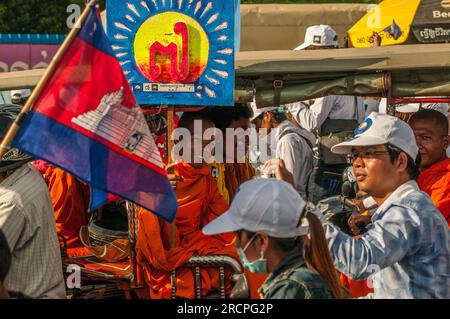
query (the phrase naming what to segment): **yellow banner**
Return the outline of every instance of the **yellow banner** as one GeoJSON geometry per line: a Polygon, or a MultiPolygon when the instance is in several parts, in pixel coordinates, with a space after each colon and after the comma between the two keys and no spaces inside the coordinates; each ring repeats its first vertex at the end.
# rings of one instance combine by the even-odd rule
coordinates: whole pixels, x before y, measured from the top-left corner
{"type": "Polygon", "coordinates": [[[349,46],[358,48],[371,46],[369,40],[373,32],[377,32],[382,37],[382,45],[391,45],[404,43],[408,38],[410,34],[410,28],[421,0],[385,0],[375,7],[370,11],[348,31],[349,46]]]}

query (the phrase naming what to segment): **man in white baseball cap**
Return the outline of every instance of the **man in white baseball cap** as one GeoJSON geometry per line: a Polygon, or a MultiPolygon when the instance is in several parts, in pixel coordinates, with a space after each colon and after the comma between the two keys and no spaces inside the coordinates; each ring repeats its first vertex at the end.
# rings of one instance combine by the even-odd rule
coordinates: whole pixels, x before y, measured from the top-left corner
{"type": "Polygon", "coordinates": [[[304,42],[293,50],[308,50],[320,48],[322,49],[327,48],[338,48],[337,33],[328,25],[315,25],[307,28],[304,42]]]}
{"type": "Polygon", "coordinates": [[[420,191],[415,180],[418,174],[418,163],[420,159],[413,131],[407,123],[395,117],[373,112],[355,132],[354,139],[334,146],[331,151],[341,154],[349,154],[349,158],[352,162],[359,189],[373,197],[379,207],[372,216],[372,227],[358,240],[348,236],[329,223],[325,224],[326,235],[336,268],[341,272],[353,279],[363,279],[373,276],[375,284],[373,298],[450,298],[450,256],[449,235],[447,223],[426,193],[420,191]]]}
{"type": "Polygon", "coordinates": [[[305,202],[297,192],[286,182],[273,179],[258,179],[248,181],[240,186],[232,203],[229,210],[203,228],[203,234],[212,235],[230,232],[237,232],[238,253],[245,268],[255,273],[271,273],[259,291],[263,299],[343,298],[344,294],[335,271],[320,222],[320,213],[311,205],[305,202]],[[313,256],[321,256],[320,262],[315,260],[313,256]],[[311,253],[305,254],[308,249],[311,253]]]}
{"type": "MultiPolygon", "coordinates": [[[[309,181],[308,190],[308,199],[316,205],[320,200],[340,194],[342,180],[341,176],[347,165],[346,164],[345,158],[330,154],[329,148],[331,141],[335,141],[333,134],[338,133],[347,132],[351,133],[365,118],[364,97],[336,95],[323,96],[314,100],[297,102],[287,105],[289,111],[294,119],[300,127],[318,136],[318,145],[314,163],[314,167],[309,181]]],[[[309,27],[306,32],[304,43],[294,49],[295,51],[304,50],[313,50],[334,49],[338,48],[337,33],[328,25],[315,25],[309,27]]]]}

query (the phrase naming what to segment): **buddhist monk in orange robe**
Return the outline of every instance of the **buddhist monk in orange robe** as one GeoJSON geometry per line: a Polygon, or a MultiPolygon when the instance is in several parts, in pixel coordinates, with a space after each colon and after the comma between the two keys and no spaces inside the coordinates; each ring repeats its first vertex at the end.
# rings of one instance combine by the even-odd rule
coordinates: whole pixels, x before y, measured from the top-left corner
{"type": "Polygon", "coordinates": [[[84,247],[79,238],[80,228],[87,225],[89,220],[88,212],[89,202],[89,187],[68,173],[56,167],[41,162],[37,167],[41,172],[48,186],[53,205],[57,231],[61,247],[66,246],[67,250],[67,255],[71,257],[91,254],[84,247]]]}
{"type": "MultiPolygon", "coordinates": [[[[202,159],[190,157],[193,163],[181,162],[174,167],[174,174],[183,180],[177,183],[175,190],[178,200],[179,207],[175,220],[176,230],[174,235],[175,245],[171,247],[171,237],[170,224],[159,219],[151,213],[143,209],[139,210],[139,217],[138,240],[136,245],[138,262],[144,271],[145,282],[148,287],[148,298],[171,298],[171,271],[177,268],[176,281],[176,296],[183,298],[195,298],[194,275],[192,269],[183,266],[190,257],[198,255],[227,255],[239,260],[234,243],[235,238],[233,234],[225,234],[214,236],[206,236],[201,231],[204,226],[222,214],[228,209],[228,205],[218,191],[216,181],[211,175],[211,167],[202,159]]],[[[192,142],[199,137],[194,134],[194,121],[197,120],[202,123],[202,144],[203,148],[211,142],[203,139],[203,133],[206,129],[215,127],[202,111],[194,113],[185,113],[180,120],[179,127],[186,128],[191,132],[192,142]]],[[[218,268],[203,268],[201,270],[201,295],[204,296],[211,292],[219,290],[220,284],[218,268]]],[[[226,270],[226,291],[230,294],[231,286],[229,278],[229,270],[226,270]]],[[[189,153],[194,154],[193,143],[184,155],[189,153]]]]}
{"type": "Polygon", "coordinates": [[[222,166],[220,170],[224,175],[223,179],[229,200],[232,201],[239,185],[255,177],[255,172],[253,167],[245,154],[248,148],[248,138],[245,134],[250,127],[251,109],[243,105],[236,105],[233,107],[214,107],[209,110],[209,115],[215,126],[221,130],[225,141],[223,151],[223,163],[217,163],[222,166]],[[233,154],[227,154],[229,144],[233,145],[233,154]],[[227,133],[228,131],[233,132],[233,136],[234,140],[227,140],[231,137],[227,133]],[[238,137],[239,133],[243,135],[238,137]]]}
{"type": "Polygon", "coordinates": [[[421,173],[418,180],[418,184],[421,190],[429,194],[432,200],[435,205],[444,216],[450,227],[450,157],[433,165],[421,173]]]}
{"type": "MultiPolygon", "coordinates": [[[[242,140],[234,136],[234,141],[224,142],[225,146],[231,143],[234,145],[234,153],[226,155],[227,149],[228,148],[224,147],[223,159],[225,159],[224,163],[217,163],[213,164],[218,168],[218,174],[224,174],[216,179],[220,189],[223,193],[223,188],[225,189],[228,202],[232,201],[240,185],[249,180],[255,177],[255,171],[248,158],[242,150],[238,150],[238,148],[245,146],[247,152],[249,143],[248,136],[241,144],[242,140]]],[[[251,109],[245,105],[236,105],[233,107],[214,107],[209,110],[209,115],[215,126],[221,130],[224,138],[228,138],[227,133],[229,129],[237,130],[241,129],[245,131],[250,128],[251,109]]],[[[249,284],[251,299],[259,299],[261,295],[257,292],[267,278],[268,274],[259,274],[250,272],[246,270],[245,271],[249,284]]]]}
{"type": "Polygon", "coordinates": [[[450,160],[447,156],[446,151],[450,143],[450,136],[448,135],[449,127],[448,121],[446,117],[438,111],[427,109],[423,109],[413,115],[410,121],[410,124],[414,132],[421,157],[420,168],[421,172],[417,182],[421,190],[429,194],[433,202],[444,216],[450,226],[450,160]]]}

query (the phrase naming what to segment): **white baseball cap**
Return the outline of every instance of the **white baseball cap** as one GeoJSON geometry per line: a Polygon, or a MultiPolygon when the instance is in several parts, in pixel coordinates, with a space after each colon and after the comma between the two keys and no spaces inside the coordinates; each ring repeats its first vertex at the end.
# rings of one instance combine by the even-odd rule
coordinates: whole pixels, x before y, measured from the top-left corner
{"type": "Polygon", "coordinates": [[[272,237],[279,238],[292,238],[305,235],[309,232],[309,228],[306,217],[299,226],[300,216],[305,209],[306,203],[290,184],[274,179],[255,179],[243,183],[239,188],[229,210],[207,225],[202,230],[205,235],[212,235],[243,230],[254,232],[263,232],[272,237]]]}
{"type": "Polygon", "coordinates": [[[357,147],[383,145],[389,143],[397,147],[408,154],[414,161],[417,157],[418,153],[418,148],[412,128],[405,122],[393,116],[373,112],[366,119],[355,131],[355,138],[351,140],[336,145],[331,148],[332,152],[339,154],[347,154],[351,153],[353,147],[357,147]]]}
{"type": "MultiPolygon", "coordinates": [[[[408,104],[400,104],[396,105],[395,110],[402,113],[413,113],[417,112],[421,109],[432,109],[438,111],[447,117],[448,117],[449,113],[449,103],[410,103],[408,104]]],[[[387,98],[382,98],[379,105],[379,113],[387,113],[387,98]]]]}
{"type": "Polygon", "coordinates": [[[250,121],[252,121],[262,114],[262,113],[272,111],[277,109],[280,107],[271,107],[257,108],[256,103],[255,101],[254,101],[250,103],[250,106],[253,112],[253,116],[250,119],[250,121]]]}
{"type": "Polygon", "coordinates": [[[337,33],[328,25],[316,25],[314,26],[310,26],[306,31],[304,43],[294,49],[295,50],[302,50],[310,46],[331,46],[338,47],[337,37],[337,33]]]}
{"type": "Polygon", "coordinates": [[[20,98],[24,98],[30,96],[31,94],[31,90],[29,89],[25,89],[21,90],[12,90],[10,93],[12,99],[13,97],[14,99],[15,95],[20,95],[20,98]]]}

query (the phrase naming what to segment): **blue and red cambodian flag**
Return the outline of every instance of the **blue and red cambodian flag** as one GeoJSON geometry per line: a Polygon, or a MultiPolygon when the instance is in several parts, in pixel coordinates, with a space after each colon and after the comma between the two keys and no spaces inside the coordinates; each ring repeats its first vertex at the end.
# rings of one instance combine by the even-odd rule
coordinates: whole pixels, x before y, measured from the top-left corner
{"type": "Polygon", "coordinates": [[[176,198],[168,180],[164,166],[143,114],[136,101],[124,75],[120,65],[114,54],[95,9],[92,7],[86,21],[69,47],[55,70],[39,95],[14,142],[13,146],[63,169],[91,185],[93,190],[91,207],[105,203],[109,193],[138,204],[168,221],[172,221],[178,208],[176,198]]]}

